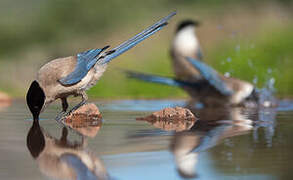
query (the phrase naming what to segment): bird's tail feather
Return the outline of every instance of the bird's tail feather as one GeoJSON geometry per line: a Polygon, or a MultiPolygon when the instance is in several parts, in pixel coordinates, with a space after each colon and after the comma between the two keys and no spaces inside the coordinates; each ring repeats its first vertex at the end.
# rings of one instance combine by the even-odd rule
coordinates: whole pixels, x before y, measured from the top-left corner
{"type": "Polygon", "coordinates": [[[181,87],[184,86],[193,86],[193,84],[186,82],[178,80],[171,78],[165,77],[154,75],[147,74],[141,73],[130,71],[125,71],[128,77],[142,80],[148,82],[156,83],[161,84],[165,84],[165,85],[181,87]]]}
{"type": "Polygon", "coordinates": [[[176,14],[176,12],[172,12],[167,16],[163,18],[151,26],[136,35],[123,43],[107,52],[102,56],[101,56],[99,61],[98,62],[98,63],[103,64],[110,62],[112,59],[118,56],[136,45],[142,41],[155,33],[160,30],[169,23],[167,21],[176,14]]]}

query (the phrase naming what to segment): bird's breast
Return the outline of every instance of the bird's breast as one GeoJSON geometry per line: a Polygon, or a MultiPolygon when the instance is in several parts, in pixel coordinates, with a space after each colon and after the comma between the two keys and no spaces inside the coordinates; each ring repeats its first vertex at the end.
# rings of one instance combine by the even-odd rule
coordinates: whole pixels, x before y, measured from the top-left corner
{"type": "Polygon", "coordinates": [[[105,71],[107,66],[106,64],[104,65],[98,65],[96,64],[89,72],[87,76],[85,77],[85,81],[87,82],[85,86],[84,87],[85,90],[87,90],[94,86],[98,81],[101,77],[105,71]]]}

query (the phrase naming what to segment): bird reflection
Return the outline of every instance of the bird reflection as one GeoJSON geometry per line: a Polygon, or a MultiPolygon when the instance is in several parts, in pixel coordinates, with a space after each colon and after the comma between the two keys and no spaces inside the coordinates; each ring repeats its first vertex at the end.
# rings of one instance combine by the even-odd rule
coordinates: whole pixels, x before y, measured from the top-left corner
{"type": "Polygon", "coordinates": [[[214,109],[209,109],[199,110],[193,113],[200,114],[200,120],[196,122],[192,128],[187,131],[179,132],[175,133],[171,141],[170,149],[174,156],[178,172],[182,177],[187,178],[193,178],[197,176],[196,170],[196,166],[198,159],[199,153],[207,150],[215,146],[220,143],[226,138],[240,135],[248,133],[252,128],[251,121],[241,114],[241,108],[230,108],[229,110],[221,109],[216,110],[214,109]]]}
{"type": "Polygon", "coordinates": [[[181,132],[176,132],[171,141],[170,149],[174,156],[178,172],[182,177],[187,178],[193,178],[197,176],[196,169],[196,165],[198,161],[199,153],[207,150],[215,146],[220,143],[226,138],[240,135],[248,133],[252,128],[252,121],[246,118],[241,112],[242,112],[240,108],[231,108],[227,109],[211,109],[193,110],[193,113],[199,114],[200,120],[196,122],[190,130],[181,132]]]}
{"type": "MultiPolygon", "coordinates": [[[[62,130],[62,135],[60,139],[53,137],[44,130],[40,125],[38,120],[34,120],[33,124],[28,133],[27,138],[27,147],[32,156],[37,163],[41,172],[47,176],[54,178],[61,179],[93,180],[96,179],[109,179],[108,174],[102,161],[91,152],[87,148],[86,138],[83,134],[81,142],[70,142],[67,137],[69,132],[65,126],[62,130]]],[[[89,128],[87,125],[78,127],[80,135],[86,132],[85,135],[89,132],[85,129],[89,128]]],[[[101,123],[97,123],[95,130],[98,131],[101,126],[101,123]]],[[[93,134],[93,128],[91,128],[91,134],[93,134]]]]}
{"type": "Polygon", "coordinates": [[[198,162],[198,158],[200,153],[209,149],[217,145],[227,138],[244,134],[249,133],[249,131],[253,129],[254,121],[249,119],[251,114],[255,114],[255,112],[251,110],[248,111],[243,108],[237,107],[232,108],[218,108],[190,109],[200,119],[193,122],[184,122],[184,120],[172,120],[172,126],[168,124],[170,120],[158,119],[148,122],[155,127],[164,130],[174,132],[170,144],[170,150],[174,156],[174,158],[178,174],[184,178],[193,178],[197,177],[196,166],[198,162]]]}

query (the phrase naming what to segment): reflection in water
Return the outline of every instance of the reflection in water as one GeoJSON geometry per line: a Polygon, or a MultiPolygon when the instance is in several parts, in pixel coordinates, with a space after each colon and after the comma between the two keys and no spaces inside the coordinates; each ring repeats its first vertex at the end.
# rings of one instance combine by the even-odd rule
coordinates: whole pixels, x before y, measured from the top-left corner
{"type": "Polygon", "coordinates": [[[58,139],[49,135],[39,124],[38,120],[35,120],[27,135],[27,147],[33,157],[37,163],[42,173],[53,178],[64,179],[90,180],[97,179],[109,179],[107,172],[102,161],[86,148],[87,144],[84,135],[81,142],[75,142],[73,143],[67,140],[68,133],[68,129],[64,127],[62,130],[62,137],[58,139]]]}
{"type": "MultiPolygon", "coordinates": [[[[258,129],[265,129],[268,133],[267,139],[273,136],[272,135],[274,127],[274,114],[270,113],[266,113],[267,109],[258,109],[234,107],[235,108],[216,108],[192,109],[192,112],[200,119],[189,126],[184,126],[186,129],[179,128],[180,131],[173,127],[184,127],[181,125],[185,123],[180,120],[173,121],[172,128],[171,128],[165,124],[169,122],[158,118],[157,121],[147,122],[165,131],[170,131],[169,135],[172,134],[170,145],[170,150],[174,156],[178,174],[182,177],[187,178],[192,178],[197,177],[196,167],[198,163],[199,154],[223,142],[227,143],[230,141],[224,140],[227,138],[247,134],[253,130],[256,135],[258,134],[258,129]]],[[[228,146],[232,149],[234,147],[228,146]]]]}
{"type": "Polygon", "coordinates": [[[227,111],[219,111],[216,113],[215,109],[206,109],[200,111],[200,119],[190,130],[182,132],[176,132],[172,139],[170,147],[171,151],[174,155],[177,168],[178,172],[182,177],[187,178],[191,178],[196,177],[196,165],[198,161],[198,156],[200,152],[205,151],[221,142],[225,138],[231,137],[248,133],[252,128],[251,124],[251,120],[244,117],[240,112],[240,108],[232,108],[227,111]]]}
{"type": "Polygon", "coordinates": [[[92,137],[92,138],[96,136],[98,132],[102,125],[102,116],[99,114],[89,112],[91,113],[89,114],[79,113],[73,114],[69,117],[71,118],[66,118],[63,122],[66,126],[72,129],[83,136],[92,137]]]}
{"type": "Polygon", "coordinates": [[[254,141],[258,141],[260,127],[261,128],[266,132],[264,133],[266,140],[267,146],[270,147],[272,146],[272,139],[275,133],[275,128],[276,124],[275,120],[276,116],[276,109],[272,108],[265,108],[267,109],[262,109],[262,110],[257,112],[257,120],[258,124],[255,126],[254,135],[254,141]]]}
{"type": "MultiPolygon", "coordinates": [[[[254,118],[255,123],[253,133],[249,136],[243,138],[237,142],[237,149],[236,151],[226,146],[217,147],[217,152],[213,151],[209,154],[214,160],[214,166],[222,172],[232,174],[244,174],[248,175],[255,174],[265,174],[273,176],[276,176],[276,179],[292,179],[292,175],[290,169],[292,166],[292,140],[290,140],[292,130],[287,126],[291,126],[287,122],[282,124],[282,123],[278,121],[278,126],[276,129],[276,109],[268,108],[252,112],[245,112],[254,118]],[[218,156],[219,150],[223,156],[218,156]],[[289,152],[285,149],[289,147],[289,152]],[[229,158],[224,156],[229,154],[229,158]]],[[[236,143],[236,141],[232,141],[229,143],[236,143]]],[[[281,120],[279,116],[277,120],[281,120]]]]}
{"type": "MultiPolygon", "coordinates": [[[[255,109],[238,109],[235,114],[239,114],[246,119],[253,119],[253,129],[247,134],[219,140],[219,144],[203,152],[198,153],[197,163],[193,168],[198,175],[198,179],[228,179],[292,179],[292,171],[291,171],[293,155],[292,151],[293,145],[292,137],[293,137],[292,125],[293,109],[293,100],[280,101],[280,105],[275,109],[253,110],[255,109]]],[[[169,107],[165,104],[174,107],[184,102],[182,101],[152,101],[140,100],[133,110],[129,107],[135,103],[130,104],[128,108],[124,108],[126,103],[123,101],[106,102],[102,104],[104,115],[106,122],[98,133],[94,140],[89,139],[88,148],[98,154],[106,166],[108,173],[112,176],[119,177],[119,179],[180,179],[175,162],[175,155],[170,151],[165,151],[170,148],[171,139],[175,139],[174,131],[164,131],[144,122],[138,121],[134,121],[135,117],[140,117],[151,113],[148,107],[152,107],[155,111],[160,109],[160,107],[169,107]],[[116,107],[120,107],[120,103],[124,109],[116,110],[111,110],[112,104],[116,107]],[[144,176],[146,171],[148,176],[144,176]],[[144,110],[137,111],[139,108],[144,110]]],[[[23,138],[25,138],[33,121],[23,120],[31,118],[27,111],[25,103],[21,101],[15,103],[8,109],[0,113],[1,119],[1,129],[0,150],[2,155],[0,158],[0,179],[58,179],[43,177],[38,165],[38,157],[34,161],[26,147],[26,143],[23,138]]],[[[200,129],[204,129],[204,124],[209,124],[209,128],[201,131],[205,132],[215,128],[212,124],[218,124],[212,121],[216,119],[219,121],[234,119],[229,114],[229,109],[222,112],[216,109],[210,113],[204,113],[204,110],[193,111],[199,117],[203,117],[196,124],[203,124],[200,129]],[[209,123],[200,123],[203,121],[209,121],[209,123]],[[209,118],[203,119],[210,114],[209,118]]],[[[61,136],[62,129],[56,127],[56,123],[50,120],[40,121],[42,133],[36,131],[36,134],[50,134],[59,140],[61,136]]],[[[56,109],[52,108],[42,115],[41,118],[55,117],[56,113],[56,109]]],[[[81,139],[69,130],[68,141],[72,141],[81,139]]],[[[197,131],[196,128],[190,128],[188,132],[192,135],[197,131]]],[[[34,152],[41,152],[42,142],[36,138],[38,142],[40,150],[34,152]]],[[[32,155],[38,156],[38,153],[32,155]]],[[[191,139],[189,143],[193,143],[191,139]]]]}
{"type": "MultiPolygon", "coordinates": [[[[184,119],[173,119],[170,121],[167,119],[148,119],[147,122],[157,128],[163,129],[167,131],[174,131],[178,132],[190,129],[194,124],[196,120],[194,119],[188,119],[190,120],[184,119]]],[[[137,119],[140,120],[142,119],[137,119]]]]}
{"type": "Polygon", "coordinates": [[[192,112],[188,109],[179,107],[174,107],[176,108],[166,108],[162,110],[155,112],[148,116],[141,118],[135,118],[138,120],[145,121],[151,124],[155,127],[163,129],[167,131],[171,131],[173,130],[178,132],[179,131],[187,130],[191,128],[194,124],[196,120],[196,118],[192,112]]]}

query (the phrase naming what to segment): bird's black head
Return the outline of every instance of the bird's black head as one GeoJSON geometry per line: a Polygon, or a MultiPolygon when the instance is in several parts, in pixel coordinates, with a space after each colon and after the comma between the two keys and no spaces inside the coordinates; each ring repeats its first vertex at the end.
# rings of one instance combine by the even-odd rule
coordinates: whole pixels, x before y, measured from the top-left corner
{"type": "Polygon", "coordinates": [[[178,24],[176,32],[178,32],[184,28],[188,26],[192,26],[196,27],[200,25],[200,23],[199,22],[194,20],[188,20],[190,19],[182,21],[178,24]]]}
{"type": "Polygon", "coordinates": [[[39,115],[42,108],[44,104],[45,98],[45,94],[41,87],[40,87],[38,82],[37,81],[33,81],[27,93],[26,98],[27,104],[33,116],[34,120],[38,120],[39,115]]]}
{"type": "Polygon", "coordinates": [[[39,124],[39,121],[37,120],[32,122],[34,123],[33,124],[28,133],[27,138],[27,147],[29,150],[33,158],[37,158],[39,155],[43,150],[45,146],[45,140],[44,135],[39,124]]]}

